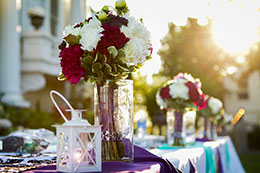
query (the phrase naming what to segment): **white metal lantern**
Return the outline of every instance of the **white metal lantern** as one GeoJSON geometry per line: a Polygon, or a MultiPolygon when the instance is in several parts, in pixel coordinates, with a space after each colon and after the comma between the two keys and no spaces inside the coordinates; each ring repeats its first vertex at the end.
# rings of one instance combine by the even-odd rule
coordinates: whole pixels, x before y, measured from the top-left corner
{"type": "Polygon", "coordinates": [[[101,147],[101,125],[90,125],[87,121],[82,119],[82,111],[85,110],[73,109],[72,107],[66,99],[59,93],[55,91],[51,91],[50,94],[52,100],[54,104],[65,121],[65,123],[61,125],[53,125],[56,127],[57,143],[57,165],[56,167],[57,171],[66,172],[102,172],[101,147]],[[68,121],[58,106],[53,98],[54,93],[61,97],[66,103],[70,109],[66,111],[71,111],[72,118],[68,121]]]}

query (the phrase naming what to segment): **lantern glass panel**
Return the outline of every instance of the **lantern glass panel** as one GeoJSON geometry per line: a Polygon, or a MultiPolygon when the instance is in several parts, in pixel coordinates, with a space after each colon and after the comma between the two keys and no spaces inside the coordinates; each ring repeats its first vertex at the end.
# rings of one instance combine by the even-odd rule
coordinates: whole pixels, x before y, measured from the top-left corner
{"type": "Polygon", "coordinates": [[[68,149],[69,147],[68,139],[69,139],[68,133],[66,129],[65,128],[63,132],[59,132],[58,145],[58,150],[59,148],[58,153],[57,163],[59,164],[59,167],[67,167],[67,165],[69,161],[68,149]]]}

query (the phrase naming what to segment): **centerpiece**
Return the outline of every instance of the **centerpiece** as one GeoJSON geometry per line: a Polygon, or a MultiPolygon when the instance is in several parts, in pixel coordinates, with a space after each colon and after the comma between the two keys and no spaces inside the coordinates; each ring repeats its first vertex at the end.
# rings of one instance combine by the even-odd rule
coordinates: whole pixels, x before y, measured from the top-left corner
{"type": "Polygon", "coordinates": [[[205,106],[204,95],[201,89],[201,84],[199,79],[194,79],[190,74],[184,73],[179,73],[178,75],[174,76],[173,80],[170,80],[164,83],[163,87],[159,89],[156,96],[156,100],[161,109],[165,109],[167,112],[167,122],[168,144],[171,145],[179,145],[181,146],[187,143],[185,139],[189,134],[192,135],[194,134],[194,141],[195,139],[195,118],[196,114],[195,114],[189,111],[194,111],[198,109],[203,109],[205,106]],[[186,125],[188,131],[184,131],[186,125]],[[183,120],[187,120],[184,123],[183,120]]]}
{"type": "Polygon", "coordinates": [[[210,96],[206,96],[206,106],[204,109],[197,111],[198,118],[204,119],[203,120],[203,138],[206,139],[214,139],[216,135],[213,134],[215,134],[214,130],[217,122],[217,118],[225,113],[224,112],[224,111],[222,102],[218,99],[214,97],[210,96]]]}
{"type": "Polygon", "coordinates": [[[103,161],[120,161],[122,160],[129,161],[133,160],[133,82],[127,78],[130,73],[135,71],[141,67],[145,61],[151,58],[152,48],[150,38],[150,34],[145,27],[141,20],[137,20],[129,14],[129,10],[124,0],[117,0],[114,7],[104,6],[101,11],[96,12],[92,11],[91,17],[78,24],[66,26],[63,35],[63,42],[59,45],[60,53],[60,62],[62,69],[59,79],[63,80],[67,79],[70,84],[77,84],[82,79],[89,81],[95,84],[94,93],[94,103],[95,121],[102,126],[102,157],[103,161]]]}

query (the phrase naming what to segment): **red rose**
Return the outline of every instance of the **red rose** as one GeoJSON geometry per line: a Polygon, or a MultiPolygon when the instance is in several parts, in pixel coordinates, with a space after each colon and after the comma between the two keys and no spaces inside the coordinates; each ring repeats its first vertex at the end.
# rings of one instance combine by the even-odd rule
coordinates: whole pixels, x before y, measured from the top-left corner
{"type": "Polygon", "coordinates": [[[205,95],[203,94],[202,94],[200,99],[194,104],[199,107],[197,108],[200,110],[204,109],[207,105],[207,103],[205,99],[205,95]]]}
{"type": "Polygon", "coordinates": [[[61,57],[60,62],[62,68],[62,72],[65,76],[69,83],[73,84],[77,84],[83,75],[84,71],[84,70],[81,66],[81,62],[80,58],[84,52],[80,47],[82,46],[79,44],[76,45],[70,46],[61,50],[59,57],[61,57]]]}
{"type": "Polygon", "coordinates": [[[164,99],[170,98],[171,96],[169,92],[170,90],[168,86],[167,87],[161,88],[160,93],[161,98],[164,99]]]}
{"type": "Polygon", "coordinates": [[[204,97],[205,97],[203,93],[201,93],[199,89],[198,90],[197,85],[189,81],[185,84],[189,89],[189,97],[192,102],[200,108],[198,109],[203,109],[206,105],[206,103],[204,97]]]}
{"type": "Polygon", "coordinates": [[[108,59],[108,55],[109,56],[107,48],[111,46],[115,46],[117,50],[121,49],[130,39],[128,38],[121,32],[119,27],[117,27],[110,25],[105,24],[102,26],[104,29],[105,30],[101,32],[103,35],[98,43],[96,50],[96,52],[99,52],[107,56],[108,59]]]}

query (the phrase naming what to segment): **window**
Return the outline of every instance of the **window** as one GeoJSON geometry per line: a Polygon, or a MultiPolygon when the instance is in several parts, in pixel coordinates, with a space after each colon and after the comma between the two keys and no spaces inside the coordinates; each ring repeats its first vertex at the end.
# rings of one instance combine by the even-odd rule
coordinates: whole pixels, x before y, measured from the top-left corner
{"type": "Polygon", "coordinates": [[[239,100],[244,100],[248,99],[248,93],[246,92],[239,92],[238,95],[239,100]]]}

